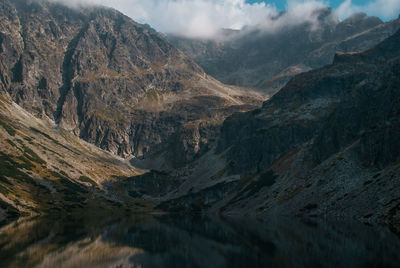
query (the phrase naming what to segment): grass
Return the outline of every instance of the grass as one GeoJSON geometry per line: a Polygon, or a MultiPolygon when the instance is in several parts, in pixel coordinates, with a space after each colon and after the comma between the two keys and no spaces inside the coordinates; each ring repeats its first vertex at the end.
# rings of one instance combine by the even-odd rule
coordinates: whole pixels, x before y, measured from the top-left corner
{"type": "Polygon", "coordinates": [[[16,132],[15,129],[6,123],[4,121],[0,120],[0,126],[2,126],[10,136],[15,136],[16,132]]]}
{"type": "Polygon", "coordinates": [[[77,193],[87,193],[89,192],[82,187],[82,186],[67,179],[63,179],[65,178],[61,179],[60,178],[60,182],[65,188],[69,189],[66,191],[71,192],[74,194],[77,193]]]}
{"type": "Polygon", "coordinates": [[[23,137],[23,139],[29,142],[32,142],[33,140],[33,138],[29,137],[23,137]]]}
{"type": "Polygon", "coordinates": [[[68,167],[72,168],[74,167],[65,161],[60,159],[58,161],[59,163],[68,167]]]}
{"type": "Polygon", "coordinates": [[[13,147],[18,148],[18,147],[14,142],[9,139],[6,139],[7,144],[8,143],[13,147]]]}
{"type": "Polygon", "coordinates": [[[41,165],[46,165],[46,161],[45,161],[41,158],[32,150],[24,145],[22,145],[24,150],[24,156],[33,162],[35,162],[41,165]]]}
{"type": "Polygon", "coordinates": [[[30,127],[30,130],[36,133],[41,135],[50,140],[56,144],[72,152],[71,149],[66,146],[62,144],[57,140],[53,138],[47,134],[33,127],[30,127]]]}
{"type": "Polygon", "coordinates": [[[14,137],[16,132],[15,129],[6,123],[4,121],[0,120],[0,127],[1,125],[4,129],[9,135],[14,137]]]}
{"type": "Polygon", "coordinates": [[[22,156],[16,158],[19,162],[15,161],[12,156],[0,152],[0,179],[3,183],[7,181],[5,177],[12,178],[19,181],[25,182],[31,184],[36,184],[35,180],[33,179],[28,175],[24,173],[21,169],[32,170],[33,167],[35,167],[29,160],[22,156]]]}
{"type": "Polygon", "coordinates": [[[16,219],[20,216],[20,212],[15,208],[7,203],[1,200],[0,201],[0,208],[1,208],[6,211],[7,217],[10,220],[16,219]]]}
{"type": "Polygon", "coordinates": [[[80,176],[78,179],[79,181],[91,184],[94,187],[98,186],[97,185],[97,183],[93,180],[90,178],[86,176],[80,176]]]}
{"type": "MultiPolygon", "coordinates": [[[[3,186],[1,184],[0,187],[0,193],[6,196],[9,192],[9,190],[3,186]]],[[[1,176],[0,179],[1,180],[2,180],[1,176]]]]}
{"type": "Polygon", "coordinates": [[[31,170],[36,166],[34,165],[24,156],[18,156],[15,158],[21,162],[22,163],[18,163],[20,168],[22,168],[26,170],[31,170]]]}
{"type": "Polygon", "coordinates": [[[62,157],[62,155],[47,147],[40,144],[35,144],[40,147],[44,150],[44,151],[53,153],[54,154],[60,157],[62,157]]]}
{"type": "Polygon", "coordinates": [[[64,174],[61,174],[61,173],[55,171],[49,170],[50,173],[53,177],[61,179],[69,179],[69,177],[65,175],[63,175],[66,173],[64,172],[63,171],[64,174]]]}
{"type": "Polygon", "coordinates": [[[36,154],[33,150],[26,146],[25,146],[24,142],[20,139],[16,139],[16,140],[23,148],[24,153],[24,157],[25,157],[31,161],[37,163],[41,165],[46,165],[46,161],[45,161],[36,154]]]}

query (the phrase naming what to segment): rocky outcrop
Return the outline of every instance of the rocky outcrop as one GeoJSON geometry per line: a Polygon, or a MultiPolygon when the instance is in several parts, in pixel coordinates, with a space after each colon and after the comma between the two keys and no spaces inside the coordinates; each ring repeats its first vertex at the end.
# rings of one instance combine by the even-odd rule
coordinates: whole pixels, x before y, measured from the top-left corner
{"type": "MultiPolygon", "coordinates": [[[[261,99],[257,94],[224,85],[205,75],[202,69],[181,52],[173,47],[151,28],[138,24],[117,11],[103,7],[92,7],[79,10],[45,1],[15,0],[2,0],[0,7],[1,14],[0,32],[1,42],[0,70],[3,91],[7,91],[15,102],[36,115],[44,115],[60,126],[87,141],[120,156],[140,156],[164,150],[176,141],[176,137],[185,132],[185,125],[200,120],[213,122],[217,118],[229,115],[229,111],[248,109],[241,105],[247,104],[258,105],[261,99]]],[[[182,153],[192,150],[189,146],[184,146],[182,153]]]]}
{"type": "MultiPolygon", "coordinates": [[[[240,31],[221,32],[221,36],[213,40],[193,40],[175,36],[169,36],[168,39],[177,47],[193,58],[208,74],[212,75],[224,83],[251,87],[256,88],[268,95],[272,95],[281,89],[291,78],[300,73],[331,63],[336,52],[350,52],[361,51],[372,47],[396,32],[400,27],[400,19],[384,23],[378,17],[370,17],[362,13],[354,15],[343,21],[339,20],[331,9],[322,9],[314,12],[312,16],[314,23],[309,22],[283,26],[275,30],[263,30],[262,26],[244,28],[240,31]]],[[[277,19],[277,24],[285,24],[277,19]]],[[[287,16],[281,13],[281,17],[287,16]]]]}

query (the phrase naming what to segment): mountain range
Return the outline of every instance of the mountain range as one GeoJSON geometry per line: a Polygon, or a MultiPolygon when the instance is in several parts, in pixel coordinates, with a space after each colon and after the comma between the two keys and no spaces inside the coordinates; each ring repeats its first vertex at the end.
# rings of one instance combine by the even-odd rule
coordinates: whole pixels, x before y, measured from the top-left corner
{"type": "Polygon", "coordinates": [[[306,23],[266,33],[251,27],[238,31],[222,31],[220,40],[192,40],[160,34],[148,26],[139,24],[115,10],[103,7],[89,7],[77,10],[46,1],[18,0],[0,0],[0,221],[7,222],[22,216],[44,214],[76,214],[88,216],[105,212],[119,214],[145,213],[153,211],[206,212],[228,215],[251,215],[268,219],[271,215],[352,217],[364,221],[384,222],[399,232],[400,222],[399,174],[400,164],[400,72],[400,19],[384,23],[377,18],[359,14],[340,22],[328,8],[315,13],[319,27],[306,23]]]}
{"type": "Polygon", "coordinates": [[[282,22],[289,15],[284,12],[272,19],[271,25],[275,21],[276,27],[259,25],[248,27],[238,31],[222,30],[219,36],[213,39],[190,39],[171,35],[167,37],[169,41],[188,55],[195,61],[209,74],[225,83],[253,88],[266,95],[271,96],[281,89],[290,79],[296,75],[331,63],[336,52],[356,52],[368,49],[395,33],[400,27],[400,18],[384,23],[377,17],[370,17],[363,13],[356,13],[341,22],[335,12],[329,8],[315,10],[309,19],[295,24],[282,22]]]}

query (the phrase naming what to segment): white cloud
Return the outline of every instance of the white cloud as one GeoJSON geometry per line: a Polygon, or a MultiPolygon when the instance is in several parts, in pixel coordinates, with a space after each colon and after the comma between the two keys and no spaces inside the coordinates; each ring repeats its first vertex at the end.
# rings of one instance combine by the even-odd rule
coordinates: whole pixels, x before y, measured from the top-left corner
{"type": "MultiPolygon", "coordinates": [[[[263,3],[258,3],[250,4],[243,0],[49,0],[60,2],[70,6],[90,5],[95,4],[113,7],[141,23],[148,23],[157,30],[162,32],[171,33],[192,37],[207,38],[215,36],[218,30],[222,28],[239,29],[247,25],[259,25],[266,31],[276,30],[285,25],[295,24],[307,21],[312,23],[317,20],[313,11],[319,8],[326,7],[329,3],[323,0],[287,0],[287,14],[281,16],[278,20],[272,19],[278,15],[278,11],[274,5],[263,3]]],[[[357,6],[352,4],[351,0],[345,0],[337,10],[339,16],[343,19],[355,12],[365,12],[368,14],[380,16],[384,18],[393,17],[396,12],[400,12],[400,0],[375,0],[363,6],[357,6]]]]}
{"type": "Polygon", "coordinates": [[[393,18],[398,16],[400,11],[400,0],[376,0],[367,2],[365,5],[357,5],[352,3],[352,0],[346,0],[338,7],[337,12],[340,18],[344,19],[354,13],[362,12],[366,13],[370,15],[378,16],[385,20],[393,18]]]}
{"type": "Polygon", "coordinates": [[[247,25],[261,25],[267,29],[271,29],[286,23],[297,23],[303,21],[311,20],[310,16],[313,9],[327,5],[320,0],[288,0],[287,6],[290,16],[284,16],[278,20],[271,20],[279,13],[274,5],[263,3],[247,3],[246,0],[140,0],[49,0],[63,3],[69,6],[78,6],[95,4],[107,6],[115,8],[139,22],[143,23],[147,23],[159,31],[168,33],[172,33],[192,37],[206,38],[213,37],[221,28],[240,29],[247,25]]]}
{"type": "Polygon", "coordinates": [[[318,27],[318,13],[314,12],[317,10],[328,6],[326,2],[319,0],[309,0],[305,1],[295,0],[288,0],[286,7],[287,12],[280,16],[279,19],[274,19],[275,14],[271,14],[264,19],[258,26],[262,31],[267,32],[279,30],[285,26],[292,25],[296,25],[300,23],[308,22],[312,24],[314,27],[318,27]]]}

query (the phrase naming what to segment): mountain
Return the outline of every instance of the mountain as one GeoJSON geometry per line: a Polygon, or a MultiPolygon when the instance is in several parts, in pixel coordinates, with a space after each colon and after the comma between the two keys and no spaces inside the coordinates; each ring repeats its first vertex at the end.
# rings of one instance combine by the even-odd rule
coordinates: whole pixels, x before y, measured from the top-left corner
{"type": "MultiPolygon", "coordinates": [[[[93,7],[74,9],[53,2],[41,0],[0,0],[0,7],[0,181],[0,222],[9,221],[17,217],[28,215],[67,213],[91,215],[105,210],[112,214],[151,210],[155,203],[122,188],[130,184],[128,178],[145,174],[154,165],[167,169],[186,165],[208,150],[208,143],[214,143],[224,119],[235,112],[253,109],[261,104],[263,98],[249,89],[224,85],[204,73],[202,69],[186,56],[167,42],[162,36],[148,26],[139,24],[115,10],[103,7],[93,7]],[[128,162],[130,158],[145,159],[150,155],[156,155],[159,162],[146,165],[143,169],[135,168],[128,162]]],[[[157,190],[168,191],[177,183],[172,179],[162,190],[159,183],[150,182],[151,194],[157,195],[157,190]]]]}
{"type": "Polygon", "coordinates": [[[88,142],[122,157],[139,157],[152,153],[159,153],[171,147],[177,152],[189,156],[168,165],[181,165],[192,159],[214,134],[225,117],[235,111],[246,110],[261,104],[262,97],[246,89],[226,86],[206,75],[202,69],[181,52],[173,47],[151,28],[137,23],[115,10],[103,7],[95,7],[80,9],[71,9],[59,4],[43,1],[19,0],[1,0],[1,9],[0,38],[2,90],[8,92],[14,102],[36,115],[50,120],[88,142]],[[198,137],[193,141],[186,141],[185,136],[198,137]]]}
{"type": "Polygon", "coordinates": [[[214,151],[201,158],[176,192],[168,195],[160,206],[165,209],[180,210],[191,209],[215,211],[223,214],[254,215],[267,218],[277,215],[352,217],[364,221],[383,221],[400,230],[400,196],[398,190],[400,186],[400,145],[399,141],[400,125],[400,31],[399,31],[373,48],[362,53],[337,53],[332,64],[298,75],[259,109],[232,115],[224,122],[218,144],[214,151]]]}
{"type": "MultiPolygon", "coordinates": [[[[298,74],[270,99],[261,104],[263,97],[250,89],[224,85],[205,73],[196,63],[166,41],[163,36],[147,26],[138,24],[115,10],[102,7],[74,9],[46,1],[14,0],[0,0],[0,223],[9,222],[21,216],[47,214],[54,217],[61,215],[78,215],[89,220],[105,213],[123,217],[129,214],[159,211],[220,213],[226,215],[251,215],[267,219],[275,215],[352,217],[364,221],[378,221],[386,223],[398,233],[400,224],[400,199],[399,192],[400,146],[398,137],[400,132],[400,31],[368,50],[354,53],[355,47],[367,47],[396,29],[398,20],[384,24],[377,19],[357,14],[345,22],[336,22],[329,10],[319,13],[319,19],[332,27],[309,30],[307,38],[303,40],[305,25],[277,34],[271,42],[288,50],[273,67],[302,63],[307,69],[324,63],[338,46],[352,52],[337,52],[332,63],[321,68],[298,74]],[[283,45],[296,34],[300,48],[294,51],[293,44],[283,45]]],[[[236,35],[236,31],[225,31],[225,35],[236,35]]]]}
{"type": "Polygon", "coordinates": [[[378,17],[370,17],[362,13],[354,15],[340,22],[331,9],[320,9],[313,12],[309,22],[295,24],[291,23],[290,14],[284,13],[273,19],[266,25],[247,27],[239,31],[222,31],[218,37],[210,40],[190,39],[177,36],[168,36],[169,41],[196,61],[206,72],[224,83],[255,88],[267,95],[272,95],[285,85],[293,76],[331,63],[336,52],[354,52],[369,49],[394,33],[400,28],[400,19],[384,23],[378,17]],[[279,25],[271,29],[272,25],[279,25]]]}

